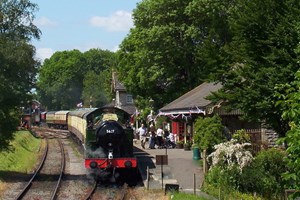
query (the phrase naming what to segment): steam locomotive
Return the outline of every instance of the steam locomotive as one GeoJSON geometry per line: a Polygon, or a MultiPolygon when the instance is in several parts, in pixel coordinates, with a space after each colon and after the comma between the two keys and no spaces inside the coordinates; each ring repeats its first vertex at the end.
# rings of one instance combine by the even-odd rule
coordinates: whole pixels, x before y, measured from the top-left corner
{"type": "Polygon", "coordinates": [[[84,146],[85,156],[85,167],[96,180],[113,182],[125,179],[133,178],[137,172],[137,161],[133,154],[133,130],[129,123],[130,119],[130,115],[126,112],[116,107],[103,107],[101,108],[90,108],[71,111],[58,111],[45,113],[45,116],[41,117],[50,127],[63,128],[67,128],[80,142],[84,146]]]}

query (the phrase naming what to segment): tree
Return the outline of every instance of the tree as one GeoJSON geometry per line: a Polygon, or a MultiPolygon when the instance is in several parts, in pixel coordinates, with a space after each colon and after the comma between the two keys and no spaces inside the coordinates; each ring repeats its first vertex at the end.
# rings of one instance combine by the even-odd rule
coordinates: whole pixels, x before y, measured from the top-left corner
{"type": "Polygon", "coordinates": [[[154,108],[158,108],[165,104],[170,102],[187,91],[202,83],[206,76],[206,69],[202,67],[201,62],[195,57],[196,51],[195,46],[197,45],[189,32],[191,21],[185,10],[192,0],[179,0],[175,1],[159,0],[149,0],[140,2],[133,13],[134,22],[135,26],[121,44],[119,54],[120,62],[118,70],[120,75],[119,77],[126,87],[134,96],[140,108],[147,101],[149,107],[149,99],[154,99],[154,108]]]}
{"type": "Polygon", "coordinates": [[[116,65],[116,61],[114,53],[97,49],[92,49],[83,53],[78,50],[55,52],[50,59],[46,59],[40,71],[37,91],[40,97],[41,102],[50,110],[73,109],[79,102],[83,101],[88,108],[92,100],[92,106],[101,106],[108,101],[111,83],[111,70],[113,65],[116,65]]]}
{"type": "Polygon", "coordinates": [[[0,150],[8,148],[9,142],[13,137],[12,133],[16,128],[19,121],[19,108],[31,98],[30,91],[34,86],[36,74],[40,63],[34,59],[35,53],[35,48],[29,43],[32,38],[38,39],[40,35],[40,31],[33,23],[34,17],[33,12],[37,9],[37,5],[33,4],[26,0],[21,1],[15,0],[10,1],[5,0],[0,2],[0,61],[1,65],[0,70],[0,150]]]}
{"type": "MultiPolygon", "coordinates": [[[[98,80],[96,81],[101,82],[101,91],[97,91],[104,94],[102,101],[99,98],[100,106],[103,102],[107,102],[107,101],[112,99],[113,95],[111,89],[112,76],[112,72],[117,68],[118,62],[116,53],[107,50],[95,49],[91,49],[88,51],[83,53],[87,63],[87,70],[92,71],[96,74],[100,76],[98,80]]],[[[90,87],[88,85],[84,86],[84,92],[86,88],[86,87],[90,87]]],[[[98,86],[100,86],[100,83],[98,83],[98,86]]],[[[83,100],[86,101],[85,97],[83,100]]]]}
{"type": "Polygon", "coordinates": [[[89,71],[94,71],[95,73],[99,73],[111,68],[116,68],[117,64],[117,61],[116,54],[112,52],[107,50],[95,49],[91,49],[83,53],[87,63],[86,69],[89,71]]]}
{"type": "MultiPolygon", "coordinates": [[[[288,188],[295,189],[300,189],[300,167],[299,163],[300,147],[299,143],[300,139],[300,112],[299,114],[300,106],[300,71],[295,72],[295,80],[290,83],[280,84],[276,85],[276,92],[275,96],[278,100],[275,105],[284,111],[282,115],[283,119],[288,121],[290,129],[286,134],[286,136],[283,141],[288,145],[286,150],[288,154],[288,166],[289,170],[283,176],[286,181],[288,188]]],[[[300,49],[298,46],[298,51],[300,49]]],[[[300,196],[300,194],[297,195],[300,196]]]]}
{"type": "Polygon", "coordinates": [[[29,41],[33,38],[39,39],[41,32],[33,23],[35,17],[33,14],[38,8],[37,4],[32,3],[28,0],[2,0],[0,3],[0,30],[1,38],[9,39],[15,41],[29,41]]]}
{"type": "Polygon", "coordinates": [[[292,75],[299,67],[296,60],[297,56],[294,50],[299,42],[299,37],[297,31],[297,24],[299,20],[299,1],[294,0],[282,1],[269,0],[263,1],[255,0],[247,1],[242,0],[236,1],[235,9],[231,9],[231,13],[228,21],[232,37],[232,41],[223,48],[225,55],[221,67],[215,77],[215,80],[220,81],[223,85],[223,90],[215,95],[216,100],[224,99],[231,109],[241,109],[245,114],[247,120],[263,122],[268,126],[276,130],[280,135],[284,135],[288,129],[287,122],[281,118],[281,110],[275,107],[274,88],[276,84],[289,82],[294,79],[292,75]]]}
{"type": "Polygon", "coordinates": [[[226,141],[225,135],[223,133],[223,126],[221,122],[221,118],[217,115],[214,115],[216,116],[201,118],[203,117],[199,117],[195,122],[194,140],[201,150],[206,150],[209,154],[213,151],[214,145],[216,145],[222,142],[226,141]]]}
{"type": "Polygon", "coordinates": [[[38,92],[42,102],[48,109],[53,110],[57,110],[74,108],[80,101],[83,88],[83,82],[85,71],[86,63],[82,53],[78,50],[58,52],[54,53],[51,58],[45,60],[43,65],[40,70],[38,84],[37,92],[38,92]]]}
{"type": "Polygon", "coordinates": [[[83,82],[83,89],[84,87],[82,94],[83,104],[85,105],[89,105],[93,107],[99,107],[103,106],[108,102],[107,97],[105,93],[104,86],[105,83],[101,80],[105,80],[105,76],[103,76],[104,73],[99,74],[99,75],[92,71],[88,71],[85,76],[83,82]]]}

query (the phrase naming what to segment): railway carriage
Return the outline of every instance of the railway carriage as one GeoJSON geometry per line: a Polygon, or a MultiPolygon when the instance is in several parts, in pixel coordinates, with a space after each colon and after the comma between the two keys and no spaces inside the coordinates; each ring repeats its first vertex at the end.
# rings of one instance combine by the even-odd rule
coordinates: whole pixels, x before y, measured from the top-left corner
{"type": "Polygon", "coordinates": [[[85,150],[85,166],[95,178],[95,179],[103,181],[115,181],[124,178],[126,179],[133,178],[136,173],[137,165],[137,161],[135,157],[133,157],[133,130],[129,125],[130,115],[126,112],[120,109],[113,107],[102,107],[104,108],[90,109],[85,109],[69,112],[68,123],[68,130],[78,137],[84,146],[85,150]]]}
{"type": "Polygon", "coordinates": [[[57,111],[56,113],[55,111],[54,118],[54,125],[56,128],[63,129],[67,129],[68,127],[68,115],[70,111],[57,111]]]}
{"type": "Polygon", "coordinates": [[[42,112],[40,116],[41,121],[42,123],[46,123],[46,113],[48,112],[42,112]]]}
{"type": "Polygon", "coordinates": [[[83,145],[86,139],[86,135],[87,123],[86,116],[90,113],[96,109],[94,108],[90,108],[92,109],[82,109],[74,111],[70,111],[69,113],[68,122],[68,130],[76,136],[83,145]]]}
{"type": "Polygon", "coordinates": [[[46,113],[46,123],[48,126],[49,127],[54,127],[55,125],[55,112],[57,111],[50,111],[46,113]]]}

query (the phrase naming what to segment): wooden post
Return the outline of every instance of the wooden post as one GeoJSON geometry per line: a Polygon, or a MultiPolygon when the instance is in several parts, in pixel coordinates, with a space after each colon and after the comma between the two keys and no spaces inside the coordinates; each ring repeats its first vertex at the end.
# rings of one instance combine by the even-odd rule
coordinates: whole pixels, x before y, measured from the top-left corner
{"type": "Polygon", "coordinates": [[[147,166],[147,172],[146,172],[147,174],[146,185],[147,183],[146,188],[148,191],[149,189],[149,166],[147,166]]]}
{"type": "Polygon", "coordinates": [[[194,179],[193,177],[194,183],[194,195],[196,195],[196,174],[194,172],[194,179]]]}
{"type": "Polygon", "coordinates": [[[203,161],[203,170],[205,176],[208,170],[208,165],[206,159],[207,155],[206,157],[206,149],[204,149],[203,152],[203,157],[202,155],[203,159],[202,157],[203,161]]]}

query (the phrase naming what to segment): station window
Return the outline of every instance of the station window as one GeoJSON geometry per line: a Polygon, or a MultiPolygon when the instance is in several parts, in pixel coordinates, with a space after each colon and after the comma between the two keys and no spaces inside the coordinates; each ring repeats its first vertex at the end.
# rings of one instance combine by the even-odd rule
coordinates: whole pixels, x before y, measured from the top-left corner
{"type": "Polygon", "coordinates": [[[129,104],[132,104],[133,103],[133,99],[132,95],[127,95],[127,100],[125,101],[129,104]]]}

